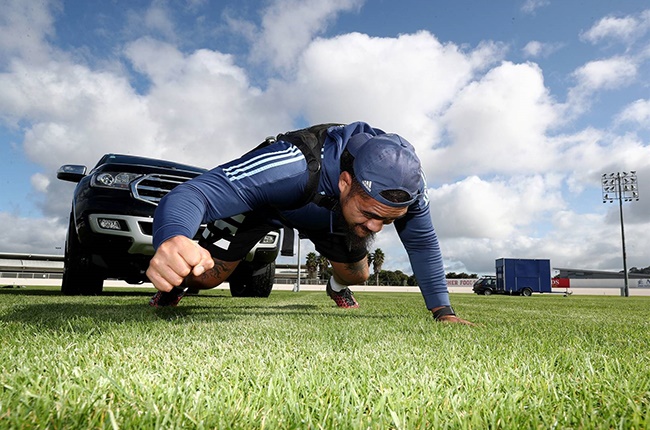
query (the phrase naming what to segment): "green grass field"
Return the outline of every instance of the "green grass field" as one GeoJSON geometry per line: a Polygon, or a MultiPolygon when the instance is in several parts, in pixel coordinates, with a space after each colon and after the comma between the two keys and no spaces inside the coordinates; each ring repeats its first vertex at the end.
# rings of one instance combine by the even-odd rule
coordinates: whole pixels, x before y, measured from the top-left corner
{"type": "Polygon", "coordinates": [[[234,428],[415,429],[419,428],[590,429],[650,429],[650,297],[608,297],[537,295],[530,298],[499,296],[451,295],[458,314],[478,324],[474,327],[435,323],[417,293],[356,293],[362,309],[338,310],[323,292],[274,292],[269,299],[233,299],[223,290],[184,299],[178,308],[155,310],[146,305],[152,290],[109,289],[102,297],[63,297],[50,287],[33,287],[0,291],[0,428],[83,428],[234,428]]]}

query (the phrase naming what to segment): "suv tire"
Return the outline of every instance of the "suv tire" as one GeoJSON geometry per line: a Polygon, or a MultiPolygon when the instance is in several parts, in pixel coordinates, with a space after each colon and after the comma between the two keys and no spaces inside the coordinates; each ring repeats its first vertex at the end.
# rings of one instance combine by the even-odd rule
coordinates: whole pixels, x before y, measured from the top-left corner
{"type": "Polygon", "coordinates": [[[231,295],[234,297],[268,297],[273,287],[275,272],[275,262],[264,264],[254,264],[250,262],[242,261],[228,279],[231,295]]]}
{"type": "Polygon", "coordinates": [[[88,256],[84,254],[78,238],[72,214],[71,213],[67,238],[66,238],[64,262],[64,270],[62,282],[61,291],[64,295],[97,295],[102,293],[104,277],[95,268],[91,267],[88,256]]]}

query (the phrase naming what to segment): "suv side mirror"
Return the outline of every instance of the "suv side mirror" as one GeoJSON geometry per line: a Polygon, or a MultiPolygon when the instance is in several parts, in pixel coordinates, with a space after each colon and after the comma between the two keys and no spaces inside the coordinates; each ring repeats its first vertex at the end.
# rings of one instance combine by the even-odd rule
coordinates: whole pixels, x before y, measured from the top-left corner
{"type": "Polygon", "coordinates": [[[61,180],[73,182],[77,183],[85,176],[87,168],[83,165],[63,165],[58,169],[57,174],[57,178],[61,180]]]}

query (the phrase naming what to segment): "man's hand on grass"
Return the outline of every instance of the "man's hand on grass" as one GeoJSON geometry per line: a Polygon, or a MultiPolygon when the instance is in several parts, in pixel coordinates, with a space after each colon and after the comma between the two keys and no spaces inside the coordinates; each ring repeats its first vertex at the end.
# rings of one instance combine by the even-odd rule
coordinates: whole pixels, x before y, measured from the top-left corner
{"type": "Polygon", "coordinates": [[[443,316],[438,320],[439,322],[452,323],[464,324],[465,325],[474,326],[475,324],[473,323],[458,317],[454,315],[446,315],[448,316],[443,316]]]}
{"type": "Polygon", "coordinates": [[[451,307],[447,306],[442,306],[431,309],[431,311],[435,320],[440,322],[461,324],[473,326],[474,324],[455,315],[451,307]]]}
{"type": "Polygon", "coordinates": [[[200,275],[214,266],[214,261],[209,252],[187,237],[181,236],[175,236],[162,243],[157,250],[152,259],[146,273],[150,280],[158,290],[168,292],[174,287],[179,286],[182,282],[190,273],[196,276],[200,275]]]}

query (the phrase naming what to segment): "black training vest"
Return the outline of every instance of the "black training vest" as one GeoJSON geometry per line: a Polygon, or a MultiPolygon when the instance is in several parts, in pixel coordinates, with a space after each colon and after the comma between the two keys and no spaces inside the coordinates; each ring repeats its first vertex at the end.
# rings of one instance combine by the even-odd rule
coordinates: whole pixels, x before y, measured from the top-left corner
{"type": "Polygon", "coordinates": [[[318,194],[317,192],[321,171],[321,160],[322,148],[327,136],[327,130],[331,127],[341,125],[336,123],[327,123],[316,125],[302,129],[279,134],[274,138],[272,137],[268,138],[254,149],[255,150],[274,144],[277,141],[286,141],[296,146],[303,154],[306,160],[309,176],[305,192],[299,201],[287,207],[277,208],[284,210],[291,210],[300,208],[312,202],[320,206],[330,210],[334,209],[338,203],[337,197],[318,194]]]}

